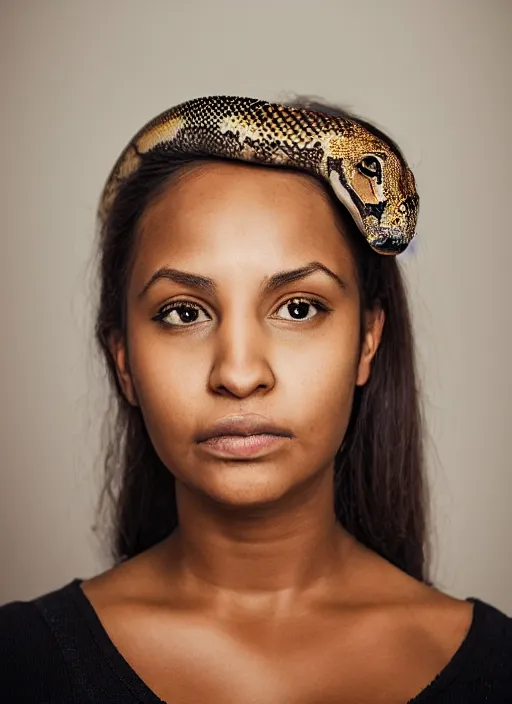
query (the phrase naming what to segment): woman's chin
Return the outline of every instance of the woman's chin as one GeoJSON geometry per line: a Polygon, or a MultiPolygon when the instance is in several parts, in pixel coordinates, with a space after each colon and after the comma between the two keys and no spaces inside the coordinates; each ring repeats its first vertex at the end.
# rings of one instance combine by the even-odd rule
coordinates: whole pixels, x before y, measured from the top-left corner
{"type": "Polygon", "coordinates": [[[196,484],[196,488],[216,502],[221,504],[227,508],[261,508],[268,507],[286,496],[293,487],[293,479],[288,473],[271,463],[245,462],[230,462],[221,466],[217,465],[212,471],[204,474],[200,486],[196,484]]]}

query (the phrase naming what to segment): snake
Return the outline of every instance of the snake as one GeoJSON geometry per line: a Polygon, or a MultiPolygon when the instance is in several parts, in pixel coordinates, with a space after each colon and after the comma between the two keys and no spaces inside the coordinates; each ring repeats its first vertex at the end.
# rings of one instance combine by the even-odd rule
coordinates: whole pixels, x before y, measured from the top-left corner
{"type": "Polygon", "coordinates": [[[413,174],[397,146],[381,133],[375,134],[367,123],[362,124],[356,118],[329,114],[306,108],[298,108],[259,99],[236,96],[211,96],[192,99],[170,108],[147,122],[128,143],[113,166],[100,196],[98,215],[101,224],[105,225],[121,187],[140,169],[146,154],[157,152],[171,155],[189,155],[239,160],[273,167],[286,166],[315,175],[328,184],[337,198],[349,212],[357,227],[373,250],[382,255],[395,255],[403,252],[415,235],[419,206],[419,199],[413,174]]]}

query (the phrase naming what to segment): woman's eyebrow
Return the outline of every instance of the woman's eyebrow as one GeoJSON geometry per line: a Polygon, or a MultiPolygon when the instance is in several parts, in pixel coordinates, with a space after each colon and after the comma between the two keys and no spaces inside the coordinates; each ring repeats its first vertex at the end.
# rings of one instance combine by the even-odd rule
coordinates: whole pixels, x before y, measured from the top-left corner
{"type": "MultiPolygon", "coordinates": [[[[335,281],[343,291],[348,286],[339,276],[323,264],[317,261],[313,261],[302,267],[278,272],[269,277],[264,278],[261,288],[261,293],[270,293],[287,284],[307,277],[317,271],[322,271],[335,281]]],[[[189,287],[198,289],[215,297],[218,289],[216,282],[208,277],[168,267],[162,267],[153,274],[138,295],[139,298],[143,296],[153,283],[162,278],[171,280],[189,287]]]]}

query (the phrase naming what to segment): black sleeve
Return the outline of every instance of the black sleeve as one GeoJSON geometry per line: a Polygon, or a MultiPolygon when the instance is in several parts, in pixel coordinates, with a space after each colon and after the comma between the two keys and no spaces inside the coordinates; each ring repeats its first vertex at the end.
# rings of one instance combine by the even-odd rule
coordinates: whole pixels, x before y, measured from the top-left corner
{"type": "Polygon", "coordinates": [[[15,601],[0,607],[0,701],[12,704],[48,704],[55,701],[73,701],[73,695],[65,665],[61,652],[50,629],[34,605],[28,602],[15,601]]]}

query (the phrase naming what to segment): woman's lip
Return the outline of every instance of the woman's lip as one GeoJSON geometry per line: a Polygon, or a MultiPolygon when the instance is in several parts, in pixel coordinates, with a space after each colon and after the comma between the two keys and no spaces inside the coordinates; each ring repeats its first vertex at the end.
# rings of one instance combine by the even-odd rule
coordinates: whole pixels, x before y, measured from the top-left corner
{"type": "Polygon", "coordinates": [[[262,415],[254,413],[227,416],[219,419],[214,422],[197,434],[195,438],[195,442],[202,442],[214,437],[227,436],[244,436],[266,434],[292,437],[293,434],[285,428],[280,426],[270,419],[262,415]]]}
{"type": "Polygon", "coordinates": [[[253,434],[255,435],[242,436],[238,435],[232,436],[220,436],[203,441],[199,444],[211,453],[220,456],[230,456],[247,457],[257,455],[274,448],[286,441],[291,439],[284,436],[268,434],[253,434]]]}

